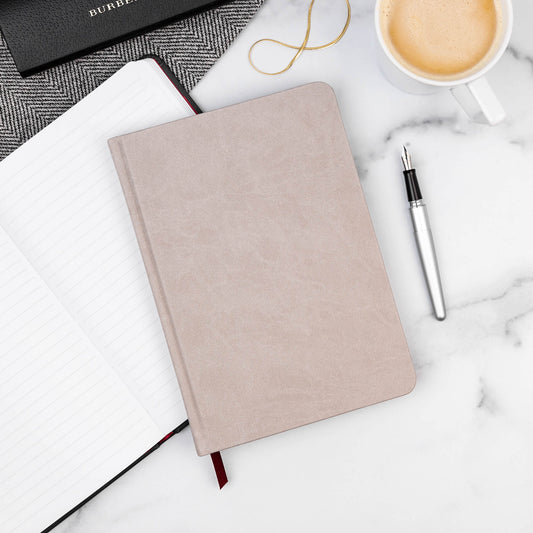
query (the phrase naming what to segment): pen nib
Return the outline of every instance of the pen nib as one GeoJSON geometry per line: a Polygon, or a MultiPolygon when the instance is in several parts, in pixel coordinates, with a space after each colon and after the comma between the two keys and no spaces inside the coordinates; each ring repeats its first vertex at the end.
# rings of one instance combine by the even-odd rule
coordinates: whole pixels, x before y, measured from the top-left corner
{"type": "Polygon", "coordinates": [[[412,170],[411,157],[405,146],[403,146],[402,160],[403,164],[405,170],[412,170]]]}

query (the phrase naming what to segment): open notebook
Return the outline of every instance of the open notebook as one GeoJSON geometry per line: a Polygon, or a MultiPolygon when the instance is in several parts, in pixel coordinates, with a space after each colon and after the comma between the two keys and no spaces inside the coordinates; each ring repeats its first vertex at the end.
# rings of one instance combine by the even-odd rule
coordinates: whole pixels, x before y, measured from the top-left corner
{"type": "Polygon", "coordinates": [[[0,532],[32,533],[43,530],[148,450],[187,418],[127,208],[107,145],[108,138],[195,114],[194,104],[181,94],[154,59],[144,59],[129,64],[0,164],[0,449],[0,532]]]}

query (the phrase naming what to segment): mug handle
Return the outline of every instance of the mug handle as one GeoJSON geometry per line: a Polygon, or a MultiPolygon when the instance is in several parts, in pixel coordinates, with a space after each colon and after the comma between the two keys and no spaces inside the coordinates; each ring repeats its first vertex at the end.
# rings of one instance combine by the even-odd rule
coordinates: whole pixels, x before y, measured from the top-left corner
{"type": "Polygon", "coordinates": [[[451,88],[451,92],[470,118],[475,121],[488,123],[490,125],[495,125],[501,122],[506,118],[506,114],[501,104],[484,76],[471,82],[451,88]]]}

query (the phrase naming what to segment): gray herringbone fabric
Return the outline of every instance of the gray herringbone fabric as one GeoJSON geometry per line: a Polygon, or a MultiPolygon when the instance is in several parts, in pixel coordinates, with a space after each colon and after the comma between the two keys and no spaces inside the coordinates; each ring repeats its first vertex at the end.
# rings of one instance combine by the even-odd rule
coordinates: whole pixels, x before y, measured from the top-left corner
{"type": "Polygon", "coordinates": [[[163,58],[188,90],[192,89],[227,48],[260,7],[265,0],[235,0],[229,3],[116,45],[25,79],[18,74],[4,39],[0,34],[0,159],[2,159],[99,85],[126,63],[147,54],[156,54],[163,58]]]}

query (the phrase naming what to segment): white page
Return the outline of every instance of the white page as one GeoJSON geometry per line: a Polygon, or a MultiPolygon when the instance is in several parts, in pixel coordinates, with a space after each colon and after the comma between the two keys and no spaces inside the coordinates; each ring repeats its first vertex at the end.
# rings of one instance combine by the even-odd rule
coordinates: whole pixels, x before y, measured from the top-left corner
{"type": "Polygon", "coordinates": [[[154,60],[147,59],[128,64],[73,108],[0,163],[0,223],[103,355],[161,428],[161,437],[173,429],[187,417],[128,211],[107,144],[111,137],[194,114],[154,60]]]}
{"type": "Polygon", "coordinates": [[[0,532],[34,533],[45,528],[84,499],[149,449],[156,441],[160,432],[147,413],[82,332],[3,230],[0,228],[0,522],[0,532]]]}

